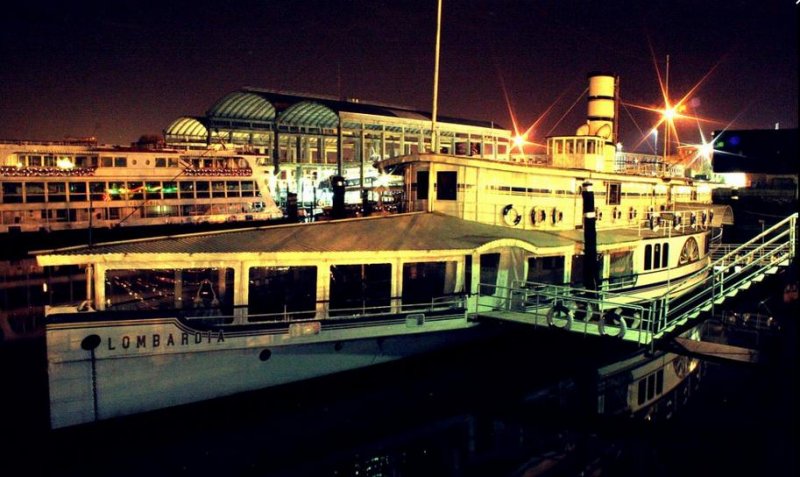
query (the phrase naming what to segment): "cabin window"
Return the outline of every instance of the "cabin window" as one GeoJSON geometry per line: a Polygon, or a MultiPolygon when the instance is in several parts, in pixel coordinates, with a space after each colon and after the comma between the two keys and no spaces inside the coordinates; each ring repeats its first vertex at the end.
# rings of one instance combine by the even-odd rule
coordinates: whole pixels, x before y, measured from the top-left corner
{"type": "Polygon", "coordinates": [[[403,264],[402,305],[431,304],[435,299],[454,293],[455,277],[455,262],[416,262],[403,264]]]}
{"type": "Polygon", "coordinates": [[[587,142],[587,151],[586,149],[587,154],[596,154],[597,152],[596,143],[594,140],[590,140],[588,141],[587,142]]]}
{"type": "Polygon", "coordinates": [[[651,270],[652,268],[652,245],[647,245],[645,246],[644,253],[644,270],[651,270]]]}
{"type": "Polygon", "coordinates": [[[255,184],[251,181],[241,181],[241,191],[242,197],[256,197],[255,188],[255,184]]]}
{"type": "Polygon", "coordinates": [[[41,203],[45,201],[45,190],[44,183],[38,182],[31,182],[26,184],[26,203],[41,203]]]}
{"type": "Polygon", "coordinates": [[[163,182],[162,187],[162,193],[164,199],[174,199],[178,197],[178,187],[177,182],[163,182]]]}
{"type": "Polygon", "coordinates": [[[70,182],[69,185],[69,201],[86,201],[87,183],[83,182],[70,182]]]}
{"type": "Polygon", "coordinates": [[[2,182],[2,203],[23,203],[23,187],[21,182],[2,182]]]}
{"type": "Polygon", "coordinates": [[[113,310],[143,310],[180,309],[188,316],[213,316],[228,315],[232,314],[233,296],[233,268],[201,268],[199,269],[154,269],[108,270],[106,274],[105,288],[106,296],[106,308],[113,310]]]}
{"type": "Polygon", "coordinates": [[[500,257],[500,253],[489,253],[480,255],[480,274],[479,279],[481,284],[480,291],[481,295],[493,295],[495,292],[499,273],[500,257]]]}
{"type": "Polygon", "coordinates": [[[464,286],[464,291],[469,294],[473,293],[472,292],[472,255],[465,255],[464,286]]]}
{"type": "Polygon", "coordinates": [[[127,185],[127,199],[132,200],[144,200],[144,182],[135,181],[137,182],[129,182],[127,185]]]}
{"type": "Polygon", "coordinates": [[[653,260],[653,268],[657,269],[661,267],[661,246],[660,244],[656,244],[654,245],[653,260]]]}
{"type": "Polygon", "coordinates": [[[113,158],[111,157],[106,157],[104,156],[100,158],[102,168],[103,167],[113,167],[113,158]]]}
{"type": "Polygon", "coordinates": [[[662,267],[668,267],[669,265],[669,243],[664,243],[662,247],[662,257],[661,264],[662,262],[662,267]]]}
{"type": "Polygon", "coordinates": [[[194,198],[194,182],[190,181],[179,181],[180,197],[183,198],[194,198]]]}
{"type": "Polygon", "coordinates": [[[606,202],[609,205],[619,205],[621,198],[621,183],[610,183],[607,185],[606,202]]]}
{"type": "Polygon", "coordinates": [[[102,201],[107,200],[111,197],[107,194],[106,186],[106,182],[90,182],[89,185],[90,200],[95,201],[102,201]]]}
{"type": "Polygon", "coordinates": [[[386,312],[390,304],[392,273],[390,264],[363,264],[359,265],[337,265],[331,266],[330,277],[330,305],[331,315],[335,315],[334,310],[345,310],[343,314],[386,312]]]}
{"type": "Polygon", "coordinates": [[[195,188],[196,198],[210,198],[209,186],[209,182],[205,181],[197,181],[195,184],[195,188]]]}
{"type": "Polygon", "coordinates": [[[240,188],[239,181],[226,181],[225,183],[226,189],[226,193],[227,197],[240,197],[241,193],[240,192],[240,188]]]}
{"type": "Polygon", "coordinates": [[[148,199],[162,199],[162,188],[161,183],[157,181],[153,182],[154,181],[149,181],[144,184],[144,191],[148,199]]]}
{"type": "Polygon", "coordinates": [[[60,182],[49,182],[47,184],[48,202],[66,202],[66,183],[60,182]]]}
{"type": "Polygon", "coordinates": [[[441,171],[437,173],[437,200],[457,200],[457,172],[453,171],[441,171]]]}
{"type": "Polygon", "coordinates": [[[125,157],[114,157],[114,167],[127,167],[127,158],[125,157]]]}
{"type": "Polygon", "coordinates": [[[155,167],[166,167],[167,165],[167,159],[163,157],[158,157],[156,158],[155,159],[155,167]]]}
{"type": "Polygon", "coordinates": [[[109,182],[107,191],[108,195],[111,200],[120,200],[123,198],[122,195],[124,189],[125,191],[125,182],[109,182]]]}
{"type": "Polygon", "coordinates": [[[417,200],[428,200],[429,175],[429,171],[417,171],[417,200]]]}
{"type": "Polygon", "coordinates": [[[249,296],[248,305],[249,321],[275,321],[287,319],[309,318],[315,316],[316,300],[316,286],[317,268],[313,266],[292,266],[288,267],[251,267],[249,271],[249,296]]]}
{"type": "Polygon", "coordinates": [[[622,252],[611,252],[610,255],[609,283],[612,284],[623,282],[632,278],[633,272],[633,251],[624,251],[622,252]]]}
{"type": "Polygon", "coordinates": [[[212,196],[216,198],[225,197],[225,181],[212,181],[211,184],[212,196]]]}
{"type": "Polygon", "coordinates": [[[574,151],[574,141],[572,140],[567,140],[565,143],[566,148],[565,149],[566,154],[572,154],[574,151]]]}
{"type": "Polygon", "coordinates": [[[552,257],[529,257],[528,262],[527,281],[530,282],[554,284],[563,284],[564,280],[564,256],[554,256],[552,257]]]}

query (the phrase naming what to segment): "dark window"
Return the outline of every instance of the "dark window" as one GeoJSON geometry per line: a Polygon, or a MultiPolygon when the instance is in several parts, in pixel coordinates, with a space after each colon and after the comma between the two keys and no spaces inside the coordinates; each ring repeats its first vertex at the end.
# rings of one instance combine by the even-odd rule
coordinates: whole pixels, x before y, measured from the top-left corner
{"type": "Polygon", "coordinates": [[[87,183],[83,182],[69,182],[69,201],[86,201],[87,183]]]}
{"type": "Polygon", "coordinates": [[[426,303],[431,303],[433,299],[444,295],[445,291],[446,262],[416,262],[414,263],[404,263],[403,270],[402,301],[404,305],[426,303]]]}
{"type": "Polygon", "coordinates": [[[653,269],[657,269],[661,267],[661,245],[659,244],[655,244],[654,248],[653,257],[653,269]]]}
{"type": "Polygon", "coordinates": [[[291,318],[307,318],[315,316],[316,298],[316,284],[317,268],[312,266],[296,266],[292,267],[254,267],[249,270],[249,295],[248,310],[251,315],[261,314],[268,315],[259,317],[251,316],[249,321],[279,320],[283,318],[283,312],[292,313],[291,318]]]}
{"type": "Polygon", "coordinates": [[[374,309],[377,307],[386,307],[390,306],[391,290],[391,264],[375,264],[363,265],[337,265],[331,267],[330,280],[330,310],[349,309],[346,314],[361,313],[357,310],[365,309],[365,312],[386,312],[385,308],[374,309]]]}
{"type": "Polygon", "coordinates": [[[641,379],[638,383],[637,404],[642,405],[646,400],[646,379],[641,379]]]}
{"type": "Polygon", "coordinates": [[[480,293],[483,295],[491,295],[495,293],[499,269],[500,259],[500,253],[490,253],[480,255],[480,278],[481,288],[480,293]]]}
{"type": "Polygon", "coordinates": [[[564,256],[555,256],[553,257],[532,257],[528,259],[528,271],[526,281],[531,282],[558,284],[562,284],[564,280],[564,256]]]}
{"type": "Polygon", "coordinates": [[[644,255],[644,270],[650,270],[652,267],[652,247],[651,245],[647,245],[645,246],[644,255]]]}
{"type": "Polygon", "coordinates": [[[2,202],[7,203],[23,203],[23,187],[21,182],[2,182],[2,202]]]}
{"type": "Polygon", "coordinates": [[[609,183],[608,185],[606,199],[607,197],[607,205],[619,205],[621,196],[621,184],[617,183],[609,183]]]}
{"type": "Polygon", "coordinates": [[[429,175],[429,171],[417,171],[417,200],[424,200],[428,199],[429,175]]]}
{"type": "Polygon", "coordinates": [[[669,245],[668,243],[664,243],[662,249],[662,258],[661,262],[663,267],[668,267],[669,265],[669,245]]]}
{"type": "Polygon", "coordinates": [[[441,171],[437,173],[437,200],[457,200],[457,172],[453,171],[441,171]]]}

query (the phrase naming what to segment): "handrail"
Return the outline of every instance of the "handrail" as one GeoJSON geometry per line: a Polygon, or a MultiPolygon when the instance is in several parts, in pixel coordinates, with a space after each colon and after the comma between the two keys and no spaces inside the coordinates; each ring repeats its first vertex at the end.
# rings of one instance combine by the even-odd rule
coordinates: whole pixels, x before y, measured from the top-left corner
{"type": "MultiPolygon", "coordinates": [[[[637,311],[641,319],[637,328],[642,333],[634,339],[640,343],[651,342],[705,311],[713,311],[715,306],[742,289],[746,289],[752,281],[759,281],[764,275],[775,272],[778,266],[788,265],[795,256],[798,213],[795,213],[746,242],[732,248],[724,247],[722,256],[709,261],[707,266],[669,286],[661,296],[648,299],[636,299],[635,295],[611,292],[605,289],[591,290],[561,285],[514,280],[508,288],[486,283],[487,289],[493,289],[492,304],[482,303],[479,295],[478,308],[488,308],[493,311],[511,311],[541,315],[550,312],[558,303],[568,300],[589,312],[584,311],[585,321],[599,318],[594,314],[598,314],[602,324],[604,310],[614,309],[624,317],[632,317],[637,311]],[[641,337],[646,332],[649,336],[641,337]]],[[[548,320],[548,325],[553,326],[552,320],[548,320]]],[[[586,333],[588,328],[584,327],[582,332],[586,333]]]]}

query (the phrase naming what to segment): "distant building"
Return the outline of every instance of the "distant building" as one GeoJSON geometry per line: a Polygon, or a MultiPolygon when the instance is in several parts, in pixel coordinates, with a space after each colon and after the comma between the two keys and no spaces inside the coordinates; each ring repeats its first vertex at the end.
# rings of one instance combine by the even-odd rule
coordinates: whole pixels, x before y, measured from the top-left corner
{"type": "Polygon", "coordinates": [[[768,201],[796,201],[798,197],[798,128],[792,129],[738,130],[714,131],[713,136],[713,150],[712,161],[714,173],[723,178],[728,188],[720,191],[722,195],[729,194],[731,199],[750,197],[768,201]]]}

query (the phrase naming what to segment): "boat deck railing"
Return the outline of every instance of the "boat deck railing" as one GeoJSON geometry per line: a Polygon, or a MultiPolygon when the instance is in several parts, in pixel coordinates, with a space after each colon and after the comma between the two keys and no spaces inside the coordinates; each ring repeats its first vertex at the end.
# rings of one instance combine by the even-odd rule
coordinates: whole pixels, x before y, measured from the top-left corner
{"type": "Polygon", "coordinates": [[[316,309],[289,311],[286,307],[282,312],[260,313],[249,313],[247,306],[234,307],[233,313],[210,313],[203,315],[186,316],[186,319],[196,323],[201,322],[205,324],[228,324],[232,325],[241,324],[268,323],[296,323],[301,322],[380,318],[409,316],[414,315],[414,319],[424,319],[427,315],[452,313],[463,314],[466,308],[466,297],[461,295],[449,295],[440,297],[434,297],[430,301],[419,303],[400,303],[396,302],[388,305],[369,306],[363,301],[361,306],[353,307],[330,307],[328,302],[319,302],[316,309]]]}
{"type": "Polygon", "coordinates": [[[714,312],[714,308],[735,295],[791,263],[796,254],[797,212],[744,243],[736,245],[721,245],[712,251],[708,266],[665,287],[663,295],[653,298],[641,298],[633,294],[615,293],[605,290],[589,290],[562,285],[528,282],[515,282],[509,288],[495,287],[491,295],[478,296],[477,316],[542,326],[554,327],[580,333],[615,337],[641,344],[653,344],[656,340],[666,337],[703,313],[714,312]]]}

